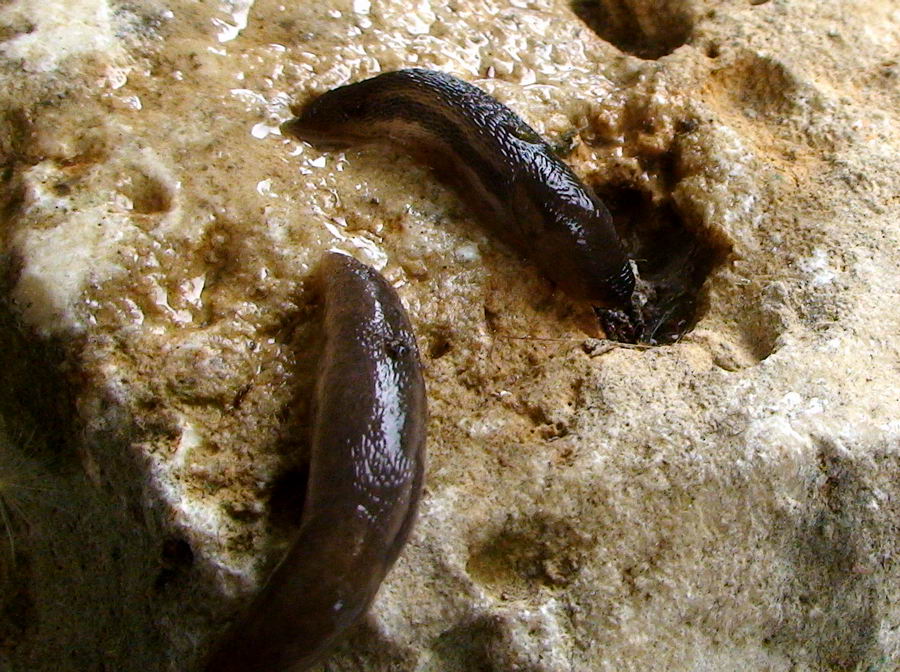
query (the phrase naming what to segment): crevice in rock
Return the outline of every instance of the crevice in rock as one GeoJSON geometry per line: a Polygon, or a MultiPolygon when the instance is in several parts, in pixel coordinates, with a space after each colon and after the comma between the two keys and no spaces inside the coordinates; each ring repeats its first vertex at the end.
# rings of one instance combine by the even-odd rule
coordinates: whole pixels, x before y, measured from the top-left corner
{"type": "Polygon", "coordinates": [[[655,60],[670,53],[690,40],[694,24],[690,4],[685,0],[572,0],[571,7],[575,14],[596,34],[625,52],[646,60],[655,60]]]}

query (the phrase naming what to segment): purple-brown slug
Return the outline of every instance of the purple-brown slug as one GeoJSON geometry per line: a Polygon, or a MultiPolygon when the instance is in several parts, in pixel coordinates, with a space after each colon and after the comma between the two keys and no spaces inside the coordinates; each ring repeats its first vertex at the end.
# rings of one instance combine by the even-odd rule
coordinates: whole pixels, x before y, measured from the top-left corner
{"type": "Polygon", "coordinates": [[[207,665],[206,672],[302,672],[324,658],[346,630],[364,615],[410,534],[421,492],[425,457],[426,408],[425,387],[415,339],[407,316],[395,291],[379,273],[348,256],[329,252],[319,266],[323,292],[325,344],[317,372],[308,487],[298,537],[245,613],[234,623],[207,665]]]}
{"type": "Polygon", "coordinates": [[[633,303],[635,276],[606,207],[554,153],[546,142],[511,110],[480,89],[446,73],[420,69],[409,69],[387,73],[326,92],[304,106],[296,118],[284,124],[284,131],[325,150],[375,142],[395,144],[434,168],[454,185],[482,223],[576,299],[587,301],[598,307],[619,311],[630,319],[637,319],[633,303]]]}

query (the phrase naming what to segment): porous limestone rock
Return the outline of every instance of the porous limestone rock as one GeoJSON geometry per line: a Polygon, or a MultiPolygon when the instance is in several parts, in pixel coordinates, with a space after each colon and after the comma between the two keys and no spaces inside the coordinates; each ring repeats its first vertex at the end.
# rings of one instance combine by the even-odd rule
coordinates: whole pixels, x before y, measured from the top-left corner
{"type": "Polygon", "coordinates": [[[311,272],[325,249],[341,249],[378,268],[395,284],[408,308],[423,352],[430,404],[428,477],[417,528],[368,617],[321,669],[386,671],[885,670],[900,669],[900,225],[900,10],[894,0],[449,0],[331,0],[319,3],[278,0],[10,0],[0,5],[0,124],[4,359],[0,564],[0,670],[37,672],[194,670],[296,532],[303,492],[308,414],[320,327],[311,272]],[[479,85],[518,112],[606,199],[643,272],[682,272],[680,340],[656,347],[627,347],[601,340],[587,313],[479,227],[461,199],[422,167],[388,147],[325,154],[279,133],[292,105],[340,84],[411,66],[441,69],[479,85]]]}

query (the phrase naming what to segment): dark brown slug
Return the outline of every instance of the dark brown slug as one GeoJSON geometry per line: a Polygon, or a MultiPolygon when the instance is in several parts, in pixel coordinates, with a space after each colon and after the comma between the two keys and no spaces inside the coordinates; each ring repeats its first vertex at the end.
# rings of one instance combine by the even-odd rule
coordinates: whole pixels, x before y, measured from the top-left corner
{"type": "Polygon", "coordinates": [[[325,307],[324,327],[326,339],[317,377],[309,479],[299,536],[246,613],[232,627],[206,667],[207,672],[302,672],[323,658],[342,634],[365,613],[410,534],[420,496],[424,470],[426,405],[424,382],[413,331],[397,294],[379,273],[350,257],[329,252],[320,267],[325,307]]]}
{"type": "Polygon", "coordinates": [[[420,69],[393,71],[327,92],[302,108],[298,117],[284,124],[285,131],[320,148],[333,149],[373,142],[395,143],[445,176],[467,200],[475,198],[477,217],[500,238],[539,267],[544,274],[577,299],[633,316],[634,273],[613,225],[609,211],[535,131],[508,108],[478,88],[445,73],[420,69]]]}

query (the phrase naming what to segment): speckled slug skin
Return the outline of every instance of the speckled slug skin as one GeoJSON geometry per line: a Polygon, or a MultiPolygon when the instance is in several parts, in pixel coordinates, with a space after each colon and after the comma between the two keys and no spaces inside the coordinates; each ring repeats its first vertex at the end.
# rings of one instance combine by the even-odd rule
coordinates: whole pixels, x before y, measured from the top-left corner
{"type": "Polygon", "coordinates": [[[397,294],[379,273],[348,256],[329,252],[320,267],[325,307],[324,325],[326,340],[318,371],[309,479],[302,523],[297,540],[245,614],[231,628],[206,668],[208,672],[301,672],[325,657],[340,636],[365,613],[411,532],[422,487],[425,452],[426,397],[420,362],[411,326],[397,294]]]}
{"type": "Polygon", "coordinates": [[[539,267],[549,277],[575,298],[597,305],[631,312],[635,278],[607,209],[557,156],[537,133],[508,108],[478,88],[445,73],[421,69],[410,69],[387,73],[329,91],[307,105],[297,118],[285,124],[285,131],[324,149],[376,142],[395,143],[445,176],[468,202],[475,201],[474,214],[501,239],[539,267]]]}

